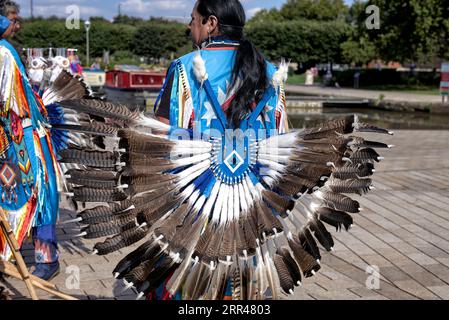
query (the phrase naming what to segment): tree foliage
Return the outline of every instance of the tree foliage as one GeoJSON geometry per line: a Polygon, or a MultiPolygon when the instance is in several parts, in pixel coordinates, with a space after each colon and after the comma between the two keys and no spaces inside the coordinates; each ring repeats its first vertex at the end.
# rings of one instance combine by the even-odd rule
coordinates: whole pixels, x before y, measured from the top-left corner
{"type": "Polygon", "coordinates": [[[343,62],[348,63],[354,63],[359,66],[362,66],[367,63],[373,60],[374,57],[376,57],[376,49],[373,43],[366,38],[361,38],[347,41],[341,44],[341,47],[343,62]]]}
{"type": "Polygon", "coordinates": [[[359,10],[354,14],[354,20],[359,31],[358,37],[370,39],[377,49],[379,56],[385,60],[389,61],[414,62],[421,62],[423,63],[431,61],[436,57],[445,58],[449,57],[447,52],[449,32],[449,0],[411,0],[407,1],[399,0],[373,0],[357,3],[359,10]],[[364,22],[366,18],[366,14],[364,10],[359,9],[373,4],[378,7],[380,11],[380,19],[381,25],[379,30],[367,30],[364,26],[364,22]]]}
{"type": "MultiPolygon", "coordinates": [[[[180,50],[184,50],[189,42],[184,25],[159,19],[151,19],[146,21],[141,19],[123,16],[113,23],[100,17],[91,17],[90,42],[90,56],[95,57],[102,57],[104,50],[108,50],[113,56],[116,52],[120,54],[126,52],[140,56],[157,58],[170,56],[172,52],[176,53],[180,50]]],[[[47,19],[35,18],[24,21],[22,29],[17,34],[15,42],[23,47],[42,48],[52,47],[59,48],[77,48],[82,55],[86,50],[86,32],[82,22],[79,29],[67,29],[64,19],[52,17],[47,19]]]]}
{"type": "Polygon", "coordinates": [[[188,31],[184,25],[176,23],[162,23],[156,20],[152,20],[142,25],[137,29],[132,38],[132,50],[136,54],[150,58],[162,58],[160,57],[170,58],[171,53],[175,53],[189,42],[186,31],[188,31]]]}
{"type": "MultiPolygon", "coordinates": [[[[349,8],[343,0],[289,0],[279,9],[261,10],[247,23],[246,34],[271,59],[286,58],[298,63],[321,62],[330,61],[363,64],[375,58],[379,58],[385,61],[413,62],[429,62],[438,59],[449,59],[449,0],[355,0],[349,8]],[[380,11],[380,29],[368,30],[365,23],[369,15],[365,12],[368,5],[376,5],[380,11]]],[[[91,17],[92,26],[90,32],[90,51],[92,57],[101,57],[104,50],[109,50],[112,55],[126,53],[128,59],[133,59],[132,55],[155,58],[179,56],[191,50],[191,45],[186,33],[186,25],[154,18],[148,20],[122,15],[117,17],[111,22],[100,17],[91,17]]],[[[65,47],[78,48],[80,53],[84,53],[86,45],[86,33],[82,23],[79,29],[66,29],[65,20],[54,17],[26,19],[15,41],[24,47],[65,47]]]]}
{"type": "Polygon", "coordinates": [[[321,22],[306,20],[298,20],[294,21],[273,22],[268,25],[264,23],[253,24],[246,29],[248,37],[263,51],[268,58],[273,59],[278,59],[283,58],[290,59],[294,62],[300,62],[307,63],[313,61],[317,62],[340,61],[341,55],[340,44],[347,39],[348,29],[348,25],[342,21],[335,21],[321,22]]]}
{"type": "Polygon", "coordinates": [[[345,5],[343,0],[288,0],[286,4],[281,8],[280,12],[283,17],[289,20],[305,19],[323,21],[330,21],[344,18],[348,11],[348,7],[345,5]]]}

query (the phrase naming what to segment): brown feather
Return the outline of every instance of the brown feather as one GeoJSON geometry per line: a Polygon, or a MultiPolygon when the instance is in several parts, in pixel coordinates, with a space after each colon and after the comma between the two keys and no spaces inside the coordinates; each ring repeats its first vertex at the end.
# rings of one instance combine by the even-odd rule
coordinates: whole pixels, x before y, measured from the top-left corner
{"type": "Polygon", "coordinates": [[[287,294],[289,294],[293,292],[295,286],[294,283],[293,279],[290,274],[289,270],[281,256],[278,254],[274,254],[273,259],[273,261],[279,277],[281,287],[283,291],[287,294]]]}
{"type": "Polygon", "coordinates": [[[362,164],[356,164],[346,165],[342,167],[335,169],[333,173],[333,177],[343,180],[352,179],[356,179],[366,177],[373,175],[374,165],[371,163],[366,163],[362,164]]]}
{"type": "Polygon", "coordinates": [[[317,272],[321,268],[317,261],[306,251],[304,249],[299,242],[299,239],[293,235],[293,239],[289,239],[288,242],[289,245],[292,250],[295,259],[303,273],[305,277],[310,277],[313,275],[312,271],[317,272]]]}
{"type": "Polygon", "coordinates": [[[145,135],[132,130],[119,130],[118,135],[121,139],[119,144],[120,148],[125,148],[128,152],[144,154],[150,157],[157,156],[155,157],[160,157],[163,155],[169,156],[172,150],[174,143],[166,139],[160,138],[158,137],[145,135]]]}
{"type": "Polygon", "coordinates": [[[106,239],[103,243],[97,243],[93,248],[97,250],[99,255],[103,255],[111,253],[119,250],[123,248],[131,245],[141,240],[147,235],[148,231],[147,229],[138,228],[133,228],[135,229],[128,230],[117,235],[111,238],[106,239]]]}
{"type": "Polygon", "coordinates": [[[337,119],[335,120],[329,121],[314,128],[308,129],[303,130],[298,133],[298,137],[305,140],[316,139],[320,139],[335,136],[339,134],[348,134],[354,131],[353,125],[355,120],[355,116],[351,115],[346,117],[337,119]]]}
{"type": "Polygon", "coordinates": [[[258,229],[259,235],[262,239],[263,232],[268,236],[274,235],[274,228],[278,232],[282,232],[283,228],[279,220],[276,218],[274,213],[267,207],[265,203],[261,202],[255,202],[255,207],[257,211],[258,219],[258,229]]]}
{"type": "Polygon", "coordinates": [[[148,208],[137,216],[138,223],[140,224],[145,223],[149,226],[151,226],[157,221],[170,211],[178,206],[181,199],[178,197],[173,197],[170,195],[165,196],[167,197],[162,197],[160,202],[154,204],[154,206],[148,208]]]}
{"type": "Polygon", "coordinates": [[[162,222],[162,225],[154,230],[155,235],[157,236],[164,235],[164,242],[170,243],[174,237],[176,230],[184,221],[186,217],[189,213],[191,209],[191,204],[187,202],[182,204],[169,215],[169,217],[162,222]]]}
{"type": "Polygon", "coordinates": [[[219,226],[216,230],[214,234],[213,234],[209,243],[205,251],[204,255],[201,259],[205,264],[209,265],[211,262],[218,263],[218,257],[220,245],[222,241],[226,228],[222,226],[219,226]]]}
{"type": "Polygon", "coordinates": [[[201,235],[199,240],[195,247],[195,251],[193,255],[193,257],[197,256],[201,259],[205,254],[206,249],[210,242],[210,240],[215,233],[217,229],[213,226],[209,224],[206,228],[203,234],[201,235]]]}
{"type": "Polygon", "coordinates": [[[139,114],[131,111],[129,107],[124,105],[103,101],[96,99],[80,99],[76,100],[67,100],[59,103],[65,108],[74,110],[81,113],[85,113],[99,117],[115,119],[126,123],[131,124],[139,120],[139,114]]]}
{"type": "Polygon", "coordinates": [[[283,258],[284,262],[287,267],[290,274],[294,282],[295,287],[296,286],[300,285],[302,278],[300,271],[300,269],[293,257],[291,256],[290,251],[286,248],[279,248],[277,252],[283,258]]]}
{"type": "Polygon", "coordinates": [[[264,201],[268,204],[275,210],[282,215],[285,215],[287,211],[292,211],[295,205],[294,201],[283,197],[274,192],[270,190],[263,190],[262,194],[264,201]]]}
{"type": "Polygon", "coordinates": [[[322,191],[323,199],[323,200],[326,206],[336,210],[343,211],[351,213],[358,213],[360,208],[360,206],[358,202],[354,200],[347,196],[337,193],[330,192],[324,191],[323,193],[322,191]]]}
{"type": "Polygon", "coordinates": [[[351,179],[343,180],[332,178],[328,180],[327,185],[333,192],[338,193],[355,193],[361,195],[367,193],[372,185],[372,179],[351,179]]]}
{"type": "Polygon", "coordinates": [[[228,225],[226,226],[222,240],[220,244],[219,252],[218,254],[218,258],[223,261],[226,261],[228,256],[233,257],[236,251],[235,240],[236,235],[235,234],[235,230],[236,226],[234,221],[233,221],[228,225]]]}

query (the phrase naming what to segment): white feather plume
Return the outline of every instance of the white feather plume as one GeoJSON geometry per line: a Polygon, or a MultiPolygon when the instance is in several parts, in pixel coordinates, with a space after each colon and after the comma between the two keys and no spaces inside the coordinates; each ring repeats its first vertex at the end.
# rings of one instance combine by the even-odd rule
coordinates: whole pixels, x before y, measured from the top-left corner
{"type": "Polygon", "coordinates": [[[201,84],[208,79],[208,76],[205,62],[202,57],[200,51],[198,51],[193,60],[194,72],[195,76],[197,79],[201,84]]]}
{"type": "Polygon", "coordinates": [[[274,73],[273,78],[273,82],[276,87],[280,86],[281,85],[287,81],[288,77],[289,63],[287,63],[283,58],[282,60],[277,71],[274,73]]]}

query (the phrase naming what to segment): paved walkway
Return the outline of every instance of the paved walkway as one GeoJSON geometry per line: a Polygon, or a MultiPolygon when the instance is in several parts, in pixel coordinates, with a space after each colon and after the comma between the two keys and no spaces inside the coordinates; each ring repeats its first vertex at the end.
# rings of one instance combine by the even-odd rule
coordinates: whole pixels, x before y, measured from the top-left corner
{"type": "MultiPolygon", "coordinates": [[[[335,236],[336,243],[334,253],[323,253],[322,268],[314,277],[305,280],[302,287],[292,296],[285,299],[449,299],[449,150],[448,145],[449,131],[398,131],[394,137],[385,137],[386,142],[397,146],[396,148],[385,152],[386,160],[379,166],[375,182],[376,189],[360,200],[364,211],[354,217],[355,225],[349,232],[338,233],[328,228],[335,236]],[[376,287],[376,282],[366,270],[371,266],[378,269],[381,277],[378,289],[369,289],[366,284],[372,283],[376,287]]],[[[135,299],[136,295],[132,290],[123,291],[123,284],[112,279],[111,273],[116,263],[125,252],[119,252],[105,257],[91,256],[87,253],[95,242],[86,240],[72,240],[72,234],[77,234],[76,225],[73,230],[65,226],[58,229],[62,243],[61,250],[62,271],[54,281],[61,290],[82,299],[135,299]],[[70,289],[73,269],[80,271],[80,282],[79,289],[70,289]]],[[[8,279],[7,287],[13,294],[15,299],[23,299],[27,294],[24,284],[18,281],[8,279]]],[[[29,245],[24,251],[29,262],[33,252],[29,245]]],[[[62,215],[64,220],[75,215],[65,210],[62,215]]],[[[41,298],[48,299],[54,298],[39,291],[41,298]]]]}
{"type": "Polygon", "coordinates": [[[306,86],[286,85],[286,91],[291,94],[298,94],[303,95],[316,96],[356,98],[372,100],[379,100],[382,95],[384,101],[399,102],[428,103],[426,104],[433,103],[438,104],[442,101],[440,95],[430,95],[399,92],[368,90],[327,87],[315,86],[306,86]]]}

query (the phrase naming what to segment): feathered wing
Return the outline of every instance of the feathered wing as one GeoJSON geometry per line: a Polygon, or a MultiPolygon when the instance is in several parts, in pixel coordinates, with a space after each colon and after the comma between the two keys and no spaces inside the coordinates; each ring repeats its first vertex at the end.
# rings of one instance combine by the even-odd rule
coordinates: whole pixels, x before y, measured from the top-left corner
{"type": "Polygon", "coordinates": [[[102,204],[78,213],[78,221],[85,225],[81,235],[87,238],[109,237],[95,245],[94,252],[102,255],[110,253],[144,240],[140,246],[120,261],[113,272],[116,277],[137,288],[141,296],[152,291],[169,279],[166,287],[172,295],[181,290],[184,299],[221,299],[230,292],[235,299],[250,299],[279,298],[280,291],[289,294],[306,278],[311,276],[320,269],[320,247],[331,251],[334,244],[331,234],[326,230],[325,224],[348,230],[352,224],[351,214],[360,212],[360,205],[347,194],[364,194],[373,186],[370,177],[374,172],[374,166],[381,158],[374,149],[392,147],[381,143],[368,141],[352,134],[356,132],[390,133],[385,130],[363,124],[354,116],[328,122],[319,127],[271,137],[253,144],[251,152],[253,164],[243,178],[233,181],[226,180],[216,172],[217,140],[171,140],[169,134],[174,129],[153,119],[131,111],[125,106],[93,100],[74,100],[60,103],[62,107],[86,114],[95,119],[104,119],[104,123],[93,122],[69,129],[95,136],[109,137],[106,149],[69,148],[60,154],[62,162],[77,163],[82,169],[68,171],[68,180],[73,186],[72,195],[76,201],[102,204]]]}

